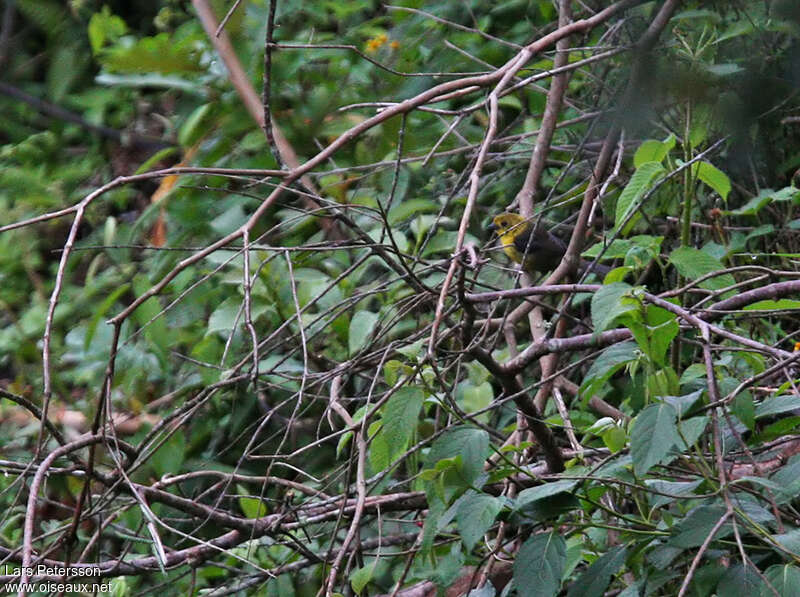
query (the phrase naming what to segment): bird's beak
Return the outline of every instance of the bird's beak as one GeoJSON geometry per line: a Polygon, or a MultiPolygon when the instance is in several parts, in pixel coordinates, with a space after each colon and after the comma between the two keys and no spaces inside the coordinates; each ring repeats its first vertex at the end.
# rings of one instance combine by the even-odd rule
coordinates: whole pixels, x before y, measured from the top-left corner
{"type": "Polygon", "coordinates": [[[497,225],[493,222],[487,226],[487,230],[491,233],[493,233],[497,231],[498,229],[497,225]]]}

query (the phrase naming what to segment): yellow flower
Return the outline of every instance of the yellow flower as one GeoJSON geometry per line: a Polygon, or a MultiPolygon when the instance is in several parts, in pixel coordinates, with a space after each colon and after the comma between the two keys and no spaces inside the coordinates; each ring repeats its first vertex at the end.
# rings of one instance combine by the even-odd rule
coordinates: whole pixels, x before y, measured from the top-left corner
{"type": "Polygon", "coordinates": [[[366,47],[366,51],[372,53],[376,51],[387,42],[388,38],[387,34],[381,34],[374,37],[367,41],[366,47]]]}

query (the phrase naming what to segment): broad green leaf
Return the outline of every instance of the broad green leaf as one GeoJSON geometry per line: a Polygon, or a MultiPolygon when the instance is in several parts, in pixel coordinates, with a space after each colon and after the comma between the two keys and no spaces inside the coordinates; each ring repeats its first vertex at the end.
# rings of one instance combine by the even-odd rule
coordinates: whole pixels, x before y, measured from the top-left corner
{"type": "Polygon", "coordinates": [[[664,172],[663,166],[659,162],[652,161],[643,163],[639,166],[622,192],[617,200],[614,232],[618,231],[631,213],[638,209],[640,200],[651,187],[651,184],[655,177],[664,172]]]}
{"type": "MultiPolygon", "coordinates": [[[[604,257],[608,259],[623,259],[632,250],[637,248],[642,249],[648,254],[652,256],[658,255],[664,236],[638,235],[627,239],[615,239],[607,246],[603,252],[604,257]]],[[[599,241],[583,252],[583,256],[591,258],[597,257],[604,248],[604,244],[599,241]]]]}
{"type": "MultiPolygon", "coordinates": [[[[458,385],[456,393],[458,403],[466,413],[472,413],[484,409],[489,406],[494,396],[494,392],[490,383],[485,381],[477,385],[473,384],[470,380],[465,380],[458,385]]],[[[488,412],[481,415],[482,417],[486,414],[488,418],[488,412]]]]}
{"type": "Polygon", "coordinates": [[[764,300],[753,303],[744,307],[744,310],[793,310],[800,309],[800,301],[788,299],[780,299],[778,300],[764,300]]]}
{"type": "Polygon", "coordinates": [[[721,196],[723,200],[727,200],[727,197],[731,189],[731,184],[730,180],[726,174],[711,164],[711,163],[704,161],[695,164],[695,174],[700,180],[709,186],[721,196]]]}
{"type": "Polygon", "coordinates": [[[378,558],[373,558],[371,562],[353,571],[350,576],[350,581],[353,591],[359,596],[363,590],[372,579],[374,575],[377,562],[379,561],[378,558]]]}
{"type": "Polygon", "coordinates": [[[421,388],[405,386],[399,389],[388,401],[383,410],[382,421],[383,425],[380,432],[390,449],[390,461],[406,450],[408,442],[417,426],[419,415],[425,396],[421,388]]]}
{"type": "Polygon", "coordinates": [[[597,332],[607,330],[621,315],[639,311],[640,303],[629,296],[634,287],[622,282],[618,282],[603,286],[592,295],[591,305],[592,321],[597,332]]]}
{"type": "Polygon", "coordinates": [[[766,586],[756,570],[750,565],[735,564],[728,569],[724,574],[717,585],[716,594],[720,596],[728,595],[755,596],[760,594],[761,588],[766,586]]]}
{"type": "MultiPolygon", "coordinates": [[[[724,270],[725,266],[717,259],[704,251],[689,247],[680,247],[671,252],[669,260],[675,266],[680,274],[688,279],[693,280],[710,273],[724,270]]],[[[732,286],[736,282],[731,274],[723,274],[703,281],[700,286],[707,289],[716,290],[732,286]]]]}
{"type": "Polygon", "coordinates": [[[633,159],[634,167],[637,169],[645,163],[650,162],[662,162],[670,150],[674,147],[676,139],[674,135],[670,135],[665,141],[661,141],[650,139],[643,142],[636,151],[633,159]]]}
{"type": "Polygon", "coordinates": [[[796,554],[800,554],[800,529],[793,529],[785,533],[778,534],[771,536],[775,541],[785,549],[790,552],[796,554]]]}
{"type": "Polygon", "coordinates": [[[489,437],[486,431],[470,427],[457,427],[445,433],[434,442],[428,455],[428,464],[429,468],[435,465],[438,461],[459,456],[460,460],[459,469],[466,482],[471,484],[483,473],[483,464],[488,454],[489,448],[489,437]]]}
{"type": "Polygon", "coordinates": [[[235,297],[230,297],[216,307],[209,318],[206,335],[216,332],[222,332],[225,336],[232,330],[237,320],[241,323],[243,312],[241,311],[242,307],[242,303],[240,299],[235,297]]]}
{"type": "Polygon", "coordinates": [[[640,412],[634,421],[631,433],[631,451],[633,459],[634,470],[637,476],[642,476],[653,466],[659,463],[669,454],[670,450],[679,440],[676,423],[677,411],[670,405],[665,403],[651,404],[640,412]]]}
{"type": "Polygon", "coordinates": [[[707,427],[709,420],[708,416],[699,416],[680,421],[679,428],[681,437],[677,443],[678,449],[683,452],[688,450],[691,446],[695,444],[707,427]]]}
{"type": "Polygon", "coordinates": [[[181,470],[186,454],[186,440],[182,430],[177,430],[151,456],[149,460],[149,464],[153,469],[157,477],[161,477],[166,474],[178,474],[181,470]]]}
{"type": "MultiPolygon", "coordinates": [[[[150,297],[135,310],[134,316],[139,326],[144,326],[144,336],[148,339],[151,348],[155,353],[167,350],[173,344],[159,301],[154,297],[150,297]]],[[[144,275],[139,275],[134,278],[133,283],[134,290],[139,297],[151,286],[144,275]]]]}
{"type": "Polygon", "coordinates": [[[566,544],[562,536],[554,532],[532,535],[520,548],[513,566],[513,580],[519,597],[544,597],[555,596],[560,590],[562,573],[566,562],[566,544]]]}
{"type": "Polygon", "coordinates": [[[766,399],[760,404],[756,406],[755,413],[755,418],[757,419],[786,412],[793,411],[800,408],[800,397],[792,395],[784,395],[766,399]]]}
{"type": "Polygon", "coordinates": [[[251,519],[260,518],[267,515],[269,512],[266,502],[258,497],[253,497],[246,487],[237,484],[237,489],[239,505],[246,518],[251,519]]]}
{"type": "Polygon", "coordinates": [[[731,404],[731,411],[748,429],[753,430],[755,427],[755,405],[751,393],[746,391],[743,391],[735,397],[731,404]]]}
{"type": "Polygon", "coordinates": [[[514,509],[517,510],[535,501],[550,497],[559,493],[570,492],[577,486],[578,481],[572,480],[560,480],[545,483],[539,486],[528,488],[520,492],[514,503],[514,509]]]}
{"type": "Polygon", "coordinates": [[[605,553],[591,564],[569,588],[567,597],[602,597],[612,578],[617,574],[624,563],[627,556],[627,548],[623,546],[616,546],[605,553]]]}
{"type": "Polygon", "coordinates": [[[678,413],[679,418],[681,418],[690,411],[695,404],[702,395],[705,390],[697,390],[697,391],[681,396],[664,396],[660,399],[674,407],[678,413]]]}
{"type": "Polygon", "coordinates": [[[702,480],[685,482],[677,481],[669,481],[657,479],[646,479],[645,484],[648,488],[657,493],[653,493],[649,498],[651,508],[657,508],[664,505],[681,498],[692,494],[694,490],[702,484],[702,480]]]}
{"type": "Polygon", "coordinates": [[[429,199],[411,199],[400,202],[398,205],[393,206],[387,215],[387,221],[392,226],[399,224],[411,217],[423,213],[436,213],[440,208],[437,202],[429,199]]]}
{"type": "Polygon", "coordinates": [[[614,373],[625,365],[634,361],[640,358],[640,353],[635,342],[631,341],[627,341],[612,345],[604,350],[601,354],[594,362],[585,376],[584,381],[581,387],[581,391],[584,396],[590,396],[598,390],[614,373]]]}
{"type": "Polygon", "coordinates": [[[472,550],[475,545],[492,525],[503,506],[503,499],[491,495],[469,491],[460,502],[456,516],[459,532],[468,552],[472,550]]]}
{"type": "Polygon", "coordinates": [[[379,318],[378,314],[368,311],[358,311],[353,316],[350,322],[348,340],[349,354],[354,355],[362,348],[366,346],[370,338],[374,332],[379,318]]]}
{"type": "MultiPolygon", "coordinates": [[[[725,514],[726,508],[720,505],[702,505],[693,510],[673,528],[674,536],[667,541],[669,546],[684,548],[694,548],[703,544],[713,529],[725,514]]],[[[718,529],[714,537],[720,539],[732,533],[732,527],[729,520],[718,529]]]]}
{"type": "MultiPolygon", "coordinates": [[[[766,570],[764,574],[767,580],[778,593],[782,597],[787,597],[800,595],[800,569],[792,564],[775,564],[766,570]]],[[[765,584],[761,590],[761,597],[774,597],[774,593],[765,584]]]]}

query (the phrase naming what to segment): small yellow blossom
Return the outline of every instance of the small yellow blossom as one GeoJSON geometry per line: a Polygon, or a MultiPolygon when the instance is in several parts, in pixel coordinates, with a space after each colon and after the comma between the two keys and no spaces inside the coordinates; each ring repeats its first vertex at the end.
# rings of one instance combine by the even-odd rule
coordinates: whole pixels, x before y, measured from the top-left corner
{"type": "Polygon", "coordinates": [[[367,41],[366,47],[366,51],[371,53],[376,51],[388,41],[388,36],[385,34],[381,34],[374,37],[367,41]]]}

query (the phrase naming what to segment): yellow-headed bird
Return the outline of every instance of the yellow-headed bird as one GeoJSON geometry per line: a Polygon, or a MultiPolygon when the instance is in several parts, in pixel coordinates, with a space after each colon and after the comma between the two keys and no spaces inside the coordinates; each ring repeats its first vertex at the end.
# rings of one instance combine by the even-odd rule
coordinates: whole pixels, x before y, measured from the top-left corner
{"type": "MultiPolygon", "coordinates": [[[[536,227],[535,232],[532,224],[519,214],[511,213],[504,213],[495,216],[489,230],[497,233],[504,251],[514,262],[523,264],[525,271],[532,275],[536,272],[543,273],[555,269],[562,259],[566,251],[566,245],[558,238],[541,227],[536,227]]],[[[599,264],[592,264],[586,260],[582,260],[578,268],[581,275],[587,270],[602,276],[608,273],[612,268],[599,264]]]]}

